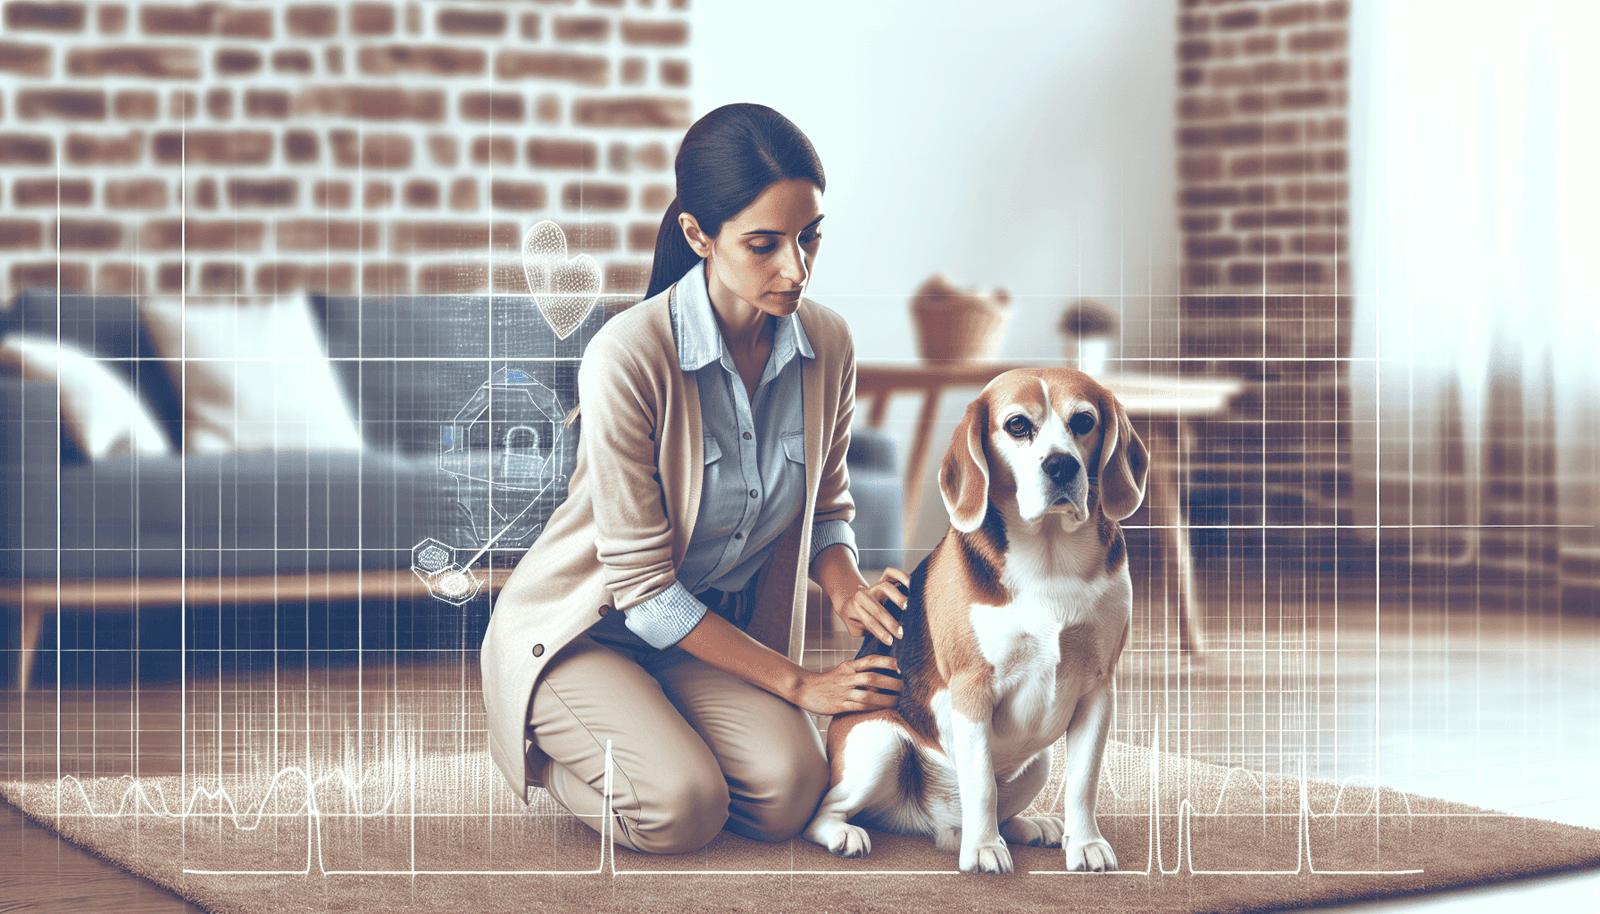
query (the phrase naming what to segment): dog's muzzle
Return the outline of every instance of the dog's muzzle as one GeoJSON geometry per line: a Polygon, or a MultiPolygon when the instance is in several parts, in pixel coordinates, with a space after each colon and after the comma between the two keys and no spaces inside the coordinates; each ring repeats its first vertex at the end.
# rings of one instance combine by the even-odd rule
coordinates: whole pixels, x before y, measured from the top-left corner
{"type": "Polygon", "coordinates": [[[1048,481],[1048,500],[1052,507],[1072,506],[1078,509],[1080,517],[1086,516],[1087,509],[1088,480],[1078,459],[1072,455],[1064,452],[1057,452],[1050,455],[1044,460],[1042,468],[1048,481]]]}

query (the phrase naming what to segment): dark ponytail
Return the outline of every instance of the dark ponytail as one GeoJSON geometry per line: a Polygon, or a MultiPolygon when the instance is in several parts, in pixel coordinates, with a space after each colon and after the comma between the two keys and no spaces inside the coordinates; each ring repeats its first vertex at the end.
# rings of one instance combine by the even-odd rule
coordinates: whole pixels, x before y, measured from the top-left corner
{"type": "Polygon", "coordinates": [[[679,218],[683,211],[681,200],[676,195],[669,205],[659,228],[648,290],[645,297],[649,298],[664,290],[691,269],[700,258],[689,245],[680,225],[679,218]]]}
{"type": "Polygon", "coordinates": [[[707,236],[716,237],[724,221],[748,207],[768,186],[779,181],[799,178],[813,181],[821,191],[826,189],[821,162],[807,137],[794,124],[770,107],[737,102],[714,109],[695,122],[685,134],[675,161],[677,192],[659,227],[647,298],[659,294],[689,271],[700,258],[687,243],[677,217],[684,212],[691,213],[707,236]]]}

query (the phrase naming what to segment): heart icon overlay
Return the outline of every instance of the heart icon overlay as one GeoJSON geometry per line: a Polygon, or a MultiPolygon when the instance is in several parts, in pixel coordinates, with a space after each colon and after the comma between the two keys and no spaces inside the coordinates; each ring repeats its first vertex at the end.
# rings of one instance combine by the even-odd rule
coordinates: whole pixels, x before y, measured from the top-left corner
{"type": "Polygon", "coordinates": [[[582,323],[597,302],[601,289],[601,273],[597,262],[587,253],[567,258],[567,241],[564,231],[553,221],[543,220],[529,228],[523,239],[522,260],[530,292],[539,311],[560,339],[565,339],[582,323]]]}

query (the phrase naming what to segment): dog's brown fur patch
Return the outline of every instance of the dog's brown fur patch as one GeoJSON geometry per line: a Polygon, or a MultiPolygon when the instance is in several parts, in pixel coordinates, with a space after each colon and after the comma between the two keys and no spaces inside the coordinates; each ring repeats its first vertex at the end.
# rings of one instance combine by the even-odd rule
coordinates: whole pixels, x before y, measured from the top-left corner
{"type": "Polygon", "coordinates": [[[1101,511],[1097,513],[1098,538],[1106,553],[1105,570],[1107,574],[1114,574],[1121,569],[1126,560],[1126,552],[1125,537],[1118,522],[1111,519],[1101,511]]]}
{"type": "Polygon", "coordinates": [[[952,530],[947,539],[954,539],[949,545],[955,547],[964,565],[974,598],[971,602],[1000,606],[1008,602],[1011,596],[1002,581],[1008,542],[1003,516],[991,504],[987,508],[983,522],[975,531],[963,534],[952,530]]]}
{"type": "Polygon", "coordinates": [[[1107,639],[1094,640],[1089,630],[1081,626],[1068,627],[1061,632],[1058,642],[1061,660],[1060,670],[1074,670],[1084,672],[1091,682],[1090,689],[1102,686],[1109,682],[1121,653],[1127,642],[1130,626],[1125,625],[1117,636],[1117,644],[1107,651],[1107,639]],[[1104,663],[1097,663],[1095,658],[1101,658],[1104,663]]]}
{"type": "MultiPolygon", "coordinates": [[[[1004,606],[1011,598],[998,578],[1003,565],[995,567],[988,585],[973,577],[968,564],[974,558],[984,561],[995,543],[980,535],[965,549],[962,544],[963,535],[953,529],[929,557],[926,587],[938,594],[936,598],[949,609],[929,618],[929,627],[935,649],[934,653],[940,675],[951,690],[952,707],[960,708],[975,719],[988,712],[976,709],[989,703],[982,696],[992,675],[992,666],[982,656],[972,624],[970,607],[976,604],[1004,606]]],[[[990,509],[985,518],[985,525],[999,515],[990,509]]],[[[967,537],[977,535],[983,530],[981,526],[967,537]]]]}
{"type": "MultiPolygon", "coordinates": [[[[887,655],[898,659],[903,687],[896,709],[852,715],[864,719],[887,719],[904,725],[922,745],[937,749],[937,727],[932,714],[932,697],[947,685],[939,669],[925,609],[928,570],[934,554],[924,559],[912,573],[906,608],[897,615],[905,634],[890,648],[869,633],[856,656],[887,655]]],[[[833,731],[830,724],[829,741],[832,755],[833,731]]]]}

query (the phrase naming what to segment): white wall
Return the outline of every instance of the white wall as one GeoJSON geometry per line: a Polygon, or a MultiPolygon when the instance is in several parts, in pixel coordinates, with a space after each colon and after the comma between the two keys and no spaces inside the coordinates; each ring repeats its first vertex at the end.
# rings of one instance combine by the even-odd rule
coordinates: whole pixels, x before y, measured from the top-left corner
{"type": "MultiPolygon", "coordinates": [[[[1001,352],[1008,358],[1051,359],[1063,352],[1055,324],[1066,303],[1079,296],[1097,297],[1123,313],[1121,356],[1176,355],[1175,291],[1180,258],[1176,198],[1176,1],[1172,0],[1001,0],[984,4],[863,0],[814,0],[801,4],[691,0],[691,102],[695,117],[730,101],[760,102],[781,111],[807,133],[822,158],[828,179],[824,240],[809,294],[849,319],[862,361],[916,359],[907,301],[917,285],[938,270],[961,286],[1005,287],[1013,293],[1014,311],[1001,352]]],[[[908,549],[930,549],[947,524],[929,473],[923,486],[921,521],[908,549]]],[[[951,394],[930,439],[930,464],[935,468],[968,396],[951,394]]],[[[905,451],[915,416],[915,403],[895,402],[886,421],[905,451]]]]}
{"type": "MultiPolygon", "coordinates": [[[[958,284],[1007,287],[1018,304],[1004,344],[1007,357],[1050,358],[1062,352],[1054,324],[1066,302],[1084,294],[1123,306],[1127,357],[1147,354],[1151,332],[1149,295],[1173,292],[1179,256],[1175,195],[1176,1],[1165,0],[1004,0],[987,4],[858,0],[814,0],[801,4],[693,0],[691,102],[695,117],[727,102],[748,101],[771,105],[802,127],[818,150],[828,176],[824,241],[810,295],[846,315],[867,358],[915,358],[907,303],[912,290],[939,269],[958,284]]],[[[1176,338],[1170,318],[1157,326],[1157,343],[1176,338]]],[[[1170,302],[1155,313],[1173,314],[1170,302]]]]}
{"type": "MultiPolygon", "coordinates": [[[[1389,0],[1353,6],[1351,76],[1353,335],[1350,371],[1356,518],[1363,535],[1375,536],[1377,523],[1426,525],[1436,521],[1422,495],[1393,497],[1395,477],[1435,483],[1444,460],[1439,394],[1451,380],[1459,386],[1461,428],[1448,433],[1463,448],[1469,481],[1482,484],[1491,379],[1517,379],[1524,385],[1531,417],[1543,408],[1546,363],[1553,386],[1559,521],[1579,528],[1593,525],[1600,507],[1600,367],[1593,350],[1600,333],[1600,287],[1593,264],[1600,241],[1600,174],[1593,159],[1600,137],[1591,94],[1600,77],[1600,62],[1593,50],[1600,35],[1600,9],[1590,0],[1523,0],[1509,16],[1505,5],[1491,0],[1389,0]]],[[[1455,524],[1476,525],[1481,506],[1451,505],[1455,524]]],[[[1450,531],[1461,541],[1476,542],[1476,532],[1450,531]]]]}

